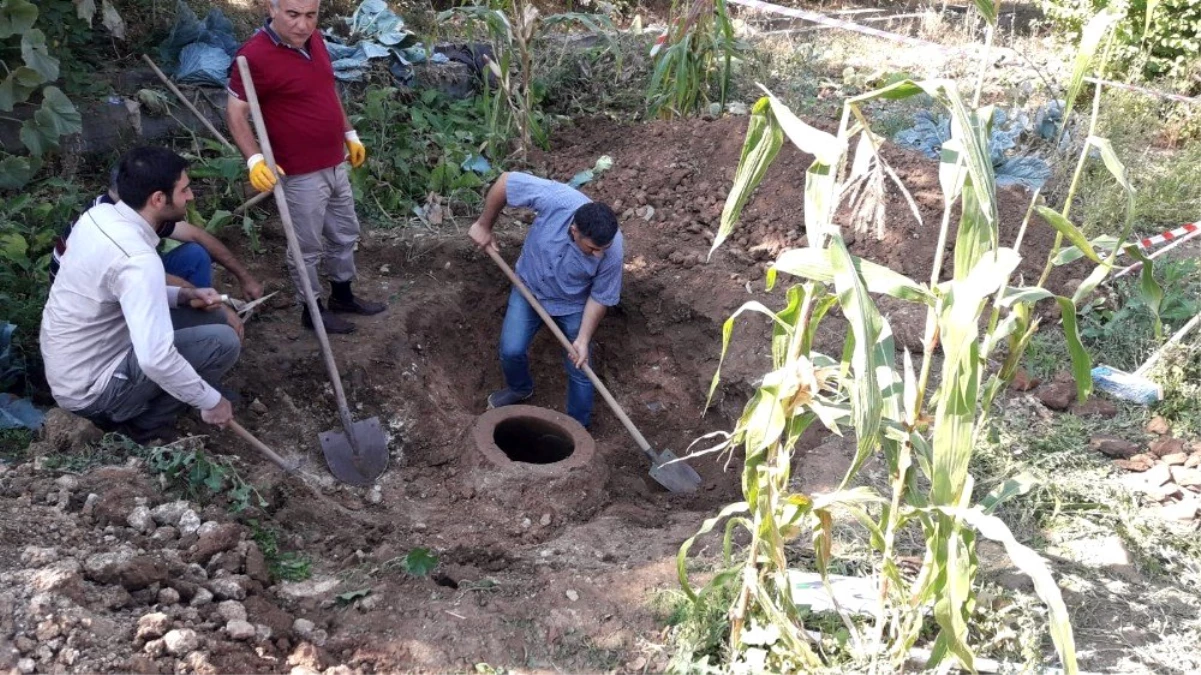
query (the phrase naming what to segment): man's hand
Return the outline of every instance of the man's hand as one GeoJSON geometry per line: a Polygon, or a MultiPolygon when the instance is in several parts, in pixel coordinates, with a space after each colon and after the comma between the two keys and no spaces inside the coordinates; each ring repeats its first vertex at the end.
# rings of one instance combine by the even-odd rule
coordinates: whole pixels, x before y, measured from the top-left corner
{"type": "Polygon", "coordinates": [[[263,286],[258,280],[248,273],[244,278],[240,279],[240,285],[247,301],[257,300],[263,296],[263,286]]]}
{"type": "Polygon", "coordinates": [[[350,163],[353,168],[358,168],[363,164],[366,158],[366,149],[355,130],[345,132],[344,137],[350,163]]]}
{"type": "MultiPolygon", "coordinates": [[[[255,189],[261,192],[271,192],[277,183],[277,175],[271,170],[262,154],[255,154],[247,160],[247,164],[250,182],[255,189]]],[[[280,175],[285,175],[283,168],[276,165],[280,175]]]]}
{"type": "Polygon", "coordinates": [[[223,397],[215,407],[206,410],[202,410],[201,415],[203,421],[221,428],[227,426],[233,419],[233,412],[231,403],[223,397]]]}
{"type": "Polygon", "coordinates": [[[499,251],[499,247],[491,230],[491,228],[485,227],[481,221],[477,219],[468,230],[468,235],[472,240],[481,250],[485,250],[490,247],[494,250],[499,251]]]}
{"type": "Polygon", "coordinates": [[[220,294],[215,290],[211,288],[181,288],[179,292],[179,298],[187,300],[189,306],[196,309],[202,309],[208,311],[213,311],[223,306],[220,294]]]}
{"type": "Polygon", "coordinates": [[[240,342],[244,340],[244,323],[233,309],[227,306],[223,306],[223,307],[228,325],[235,330],[240,342]]]}
{"type": "Polygon", "coordinates": [[[589,340],[582,338],[577,338],[572,344],[576,354],[572,357],[573,365],[578,369],[583,369],[588,362],[589,352],[589,340]]]}

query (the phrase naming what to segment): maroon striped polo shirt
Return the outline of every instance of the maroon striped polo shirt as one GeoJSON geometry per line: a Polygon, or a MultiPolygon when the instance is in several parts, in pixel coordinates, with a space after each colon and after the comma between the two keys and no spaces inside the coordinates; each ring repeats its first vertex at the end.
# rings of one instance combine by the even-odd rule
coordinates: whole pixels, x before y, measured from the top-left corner
{"type": "MultiPolygon", "coordinates": [[[[282,42],[269,25],[256,32],[239,50],[238,54],[247,58],[276,162],[289,175],[301,175],[336,166],[345,159],[343,113],[338,96],[330,57],[319,32],[314,32],[304,49],[294,48],[282,42]]],[[[247,100],[240,72],[236,60],[231,69],[229,93],[242,100],[247,100]]]]}

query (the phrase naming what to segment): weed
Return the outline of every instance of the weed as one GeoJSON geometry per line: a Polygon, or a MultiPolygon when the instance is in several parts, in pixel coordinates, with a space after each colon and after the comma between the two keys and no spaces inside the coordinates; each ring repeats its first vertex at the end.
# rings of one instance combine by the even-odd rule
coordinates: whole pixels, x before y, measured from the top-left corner
{"type": "Polygon", "coordinates": [[[251,536],[263,554],[273,579],[287,581],[302,581],[311,577],[311,559],[303,554],[292,551],[281,551],[279,544],[279,533],[273,528],[263,524],[255,519],[249,519],[247,523],[251,531],[251,536]]]}
{"type": "Polygon", "coordinates": [[[657,596],[655,601],[661,612],[661,618],[669,628],[669,640],[674,651],[668,669],[669,673],[681,675],[710,672],[716,665],[730,661],[727,640],[729,632],[729,609],[736,595],[737,589],[736,579],[728,579],[725,583],[709,586],[700,596],[700,601],[693,601],[685,594],[674,591],[667,591],[657,596]]]}
{"type": "Polygon", "coordinates": [[[428,549],[419,547],[412,550],[407,554],[388,560],[381,565],[382,570],[399,570],[406,574],[416,577],[428,576],[436,567],[439,559],[428,549]]]}
{"type": "Polygon", "coordinates": [[[190,499],[198,500],[223,495],[227,498],[234,513],[241,513],[253,507],[263,507],[267,505],[261,494],[241,477],[228,459],[213,460],[199,446],[196,437],[190,437],[178,442],[160,447],[150,448],[146,454],[146,460],[152,472],[159,474],[166,483],[184,491],[190,499]]]}
{"type": "Polygon", "coordinates": [[[720,107],[724,107],[731,89],[734,59],[747,47],[735,38],[726,0],[673,0],[668,31],[661,51],[657,54],[647,94],[647,108],[650,113],[665,118],[691,115],[715,98],[720,107]]]}
{"type": "Polygon", "coordinates": [[[29,445],[32,441],[34,436],[33,432],[25,429],[5,429],[0,431],[0,462],[16,464],[22,462],[27,458],[29,445]]]}
{"type": "Polygon", "coordinates": [[[43,466],[47,469],[81,473],[99,466],[123,464],[131,457],[143,457],[146,449],[121,434],[111,433],[102,437],[100,441],[80,448],[73,448],[70,452],[47,455],[43,460],[43,466]]]}

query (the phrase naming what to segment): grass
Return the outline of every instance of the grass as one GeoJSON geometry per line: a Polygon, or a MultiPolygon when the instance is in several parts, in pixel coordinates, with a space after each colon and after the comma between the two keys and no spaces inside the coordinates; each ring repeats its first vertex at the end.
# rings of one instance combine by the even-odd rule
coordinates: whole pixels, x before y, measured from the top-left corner
{"type": "Polygon", "coordinates": [[[312,561],[310,557],[294,551],[282,551],[280,547],[278,530],[261,523],[257,520],[252,519],[247,521],[250,528],[252,537],[263,554],[273,579],[284,581],[304,581],[312,576],[312,561]]]}
{"type": "Polygon", "coordinates": [[[28,455],[28,447],[34,436],[33,432],[25,429],[6,429],[0,431],[0,462],[9,463],[19,463],[25,461],[28,455]]]}

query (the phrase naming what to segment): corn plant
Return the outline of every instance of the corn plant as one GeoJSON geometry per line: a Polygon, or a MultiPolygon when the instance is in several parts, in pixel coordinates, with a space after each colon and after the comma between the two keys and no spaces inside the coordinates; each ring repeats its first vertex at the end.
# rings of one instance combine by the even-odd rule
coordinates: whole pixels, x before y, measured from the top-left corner
{"type": "Polygon", "coordinates": [[[566,13],[542,16],[531,0],[498,0],[487,5],[465,6],[441,12],[438,16],[440,23],[458,17],[484,25],[495,50],[495,59],[488,59],[489,70],[496,82],[496,91],[492,92],[490,78],[485,77],[485,95],[492,99],[489,116],[489,125],[493,136],[509,137],[516,136],[518,143],[513,155],[523,160],[533,146],[545,147],[549,135],[537,109],[538,99],[533,54],[537,43],[553,28],[576,24],[611,41],[614,27],[610,19],[602,14],[566,13]]]}
{"type": "MultiPolygon", "coordinates": [[[[1091,393],[1090,359],[1077,334],[1076,303],[1110,273],[1115,254],[1103,258],[1063,213],[1033,203],[1015,242],[999,242],[996,188],[988,147],[993,108],[966,104],[953,80],[903,81],[847,100],[835,135],[805,124],[769,92],[753,107],[743,152],[712,248],[720,246],[786,138],[815,159],[804,176],[804,220],[810,246],[783,252],[767,272],[769,291],[783,275],[800,280],[786,290],[784,307],[776,312],[755,301],[742,306],[723,327],[723,363],[736,317],[748,311],[766,315],[772,321],[772,364],[733,429],[716,448],[744,452],[743,501],[727,506],[681,547],[677,567],[686,595],[700,602],[728,583],[738,587],[730,612],[730,649],[735,666],[778,673],[822,666],[826,651],[796,603],[787,544],[804,536],[811,539],[818,572],[827,584],[836,518],[848,513],[868,532],[879,602],[866,629],[842,614],[852,655],[882,670],[902,668],[924,628],[936,631],[927,667],[950,667],[950,656],[967,670],[975,670],[975,649],[967,642],[977,564],[975,543],[979,535],[1000,542],[1015,565],[1029,576],[1048,609],[1050,635],[1067,673],[1077,672],[1072,629],[1064,601],[1044,559],[1016,539],[992,509],[1021,490],[1013,479],[983,497],[976,496],[970,467],[975,443],[994,398],[1012,378],[1039,323],[1033,309],[1040,300],[1058,303],[1080,401],[1091,393]],[[918,281],[850,253],[833,218],[870,175],[888,173],[862,106],[869,101],[901,99],[926,94],[950,113],[953,137],[943,145],[938,173],[945,204],[929,282],[918,281]],[[1097,267],[1073,298],[1059,297],[1039,286],[1010,286],[1010,280],[1021,261],[1021,241],[1034,208],[1097,267]],[[814,424],[854,437],[856,452],[840,487],[826,495],[796,492],[790,473],[794,449],[803,432],[814,424]],[[927,318],[920,367],[907,349],[897,353],[891,327],[871,296],[880,294],[925,307],[927,318]],[[684,561],[696,538],[724,526],[723,569],[699,592],[690,585],[684,561]],[[842,355],[828,356],[815,350],[816,330],[836,306],[849,325],[842,355]],[[921,531],[926,551],[916,578],[905,577],[898,563],[896,536],[905,527],[921,531]],[[881,458],[888,473],[889,494],[855,484],[860,470],[873,455],[881,458]],[[940,279],[945,246],[955,211],[959,212],[951,278],[940,279]],[[736,530],[745,529],[751,538],[743,553],[734,552],[736,530]],[[940,377],[930,382],[936,362],[940,377]]],[[[1124,169],[1105,140],[1090,135],[1082,162],[1095,147],[1124,190],[1131,191],[1124,169]]],[[[709,393],[711,399],[720,380],[720,362],[709,393]]]]}
{"type": "Polygon", "coordinates": [[[716,79],[720,104],[724,107],[730,87],[734,55],[742,47],[735,38],[726,0],[674,0],[670,14],[677,18],[670,23],[661,49],[655,53],[655,62],[647,97],[647,106],[650,113],[668,119],[674,116],[687,116],[708,103],[716,79]]]}

